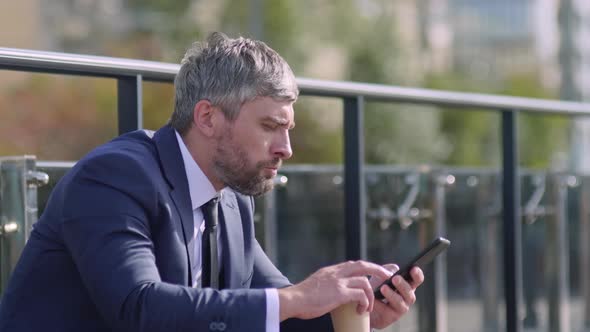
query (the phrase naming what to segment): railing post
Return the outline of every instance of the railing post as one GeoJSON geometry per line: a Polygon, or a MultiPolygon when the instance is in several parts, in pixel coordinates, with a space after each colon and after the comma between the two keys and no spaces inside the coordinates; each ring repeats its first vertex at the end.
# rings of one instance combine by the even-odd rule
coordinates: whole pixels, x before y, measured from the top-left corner
{"type": "Polygon", "coordinates": [[[550,204],[554,206],[553,213],[547,218],[546,263],[548,301],[549,303],[549,331],[560,332],[572,331],[570,327],[569,280],[569,238],[567,212],[568,187],[567,180],[567,175],[557,174],[548,175],[550,204]]]}
{"type": "Polygon", "coordinates": [[[499,302],[500,292],[498,282],[499,275],[498,270],[498,259],[500,251],[498,247],[499,239],[498,231],[500,202],[500,196],[497,178],[492,175],[488,177],[482,176],[478,182],[476,206],[477,215],[476,220],[477,236],[479,244],[478,248],[479,258],[479,276],[481,285],[483,318],[482,327],[482,332],[495,332],[499,331],[499,302]]]}
{"type": "Polygon", "coordinates": [[[504,250],[504,280],[506,309],[506,332],[522,332],[522,323],[519,316],[519,312],[522,290],[522,244],[521,238],[522,228],[520,218],[520,188],[518,172],[518,159],[516,111],[502,110],[502,166],[503,170],[502,187],[504,250]]]}
{"type": "Polygon", "coordinates": [[[118,126],[119,134],[121,134],[142,128],[142,75],[135,75],[137,76],[121,77],[117,78],[118,104],[118,126]]]}
{"type": "Polygon", "coordinates": [[[361,95],[356,97],[344,98],[344,178],[345,182],[344,186],[345,198],[345,231],[346,259],[351,260],[366,259],[367,255],[366,246],[366,204],[365,185],[364,162],[364,99],[361,95]]]}
{"type": "MultiPolygon", "coordinates": [[[[424,267],[424,274],[428,276],[425,280],[423,285],[419,288],[420,296],[423,300],[418,302],[418,331],[423,332],[444,332],[448,331],[448,317],[447,308],[448,304],[447,293],[447,264],[446,253],[442,253],[432,264],[424,267]]],[[[446,217],[446,187],[452,183],[449,179],[450,175],[445,172],[438,172],[428,173],[427,180],[428,194],[427,207],[432,213],[432,217],[419,223],[419,240],[421,248],[425,248],[435,237],[443,236],[447,236],[446,217]]]]}
{"type": "Polygon", "coordinates": [[[278,231],[278,223],[277,192],[280,187],[284,187],[287,185],[288,179],[286,175],[280,174],[272,180],[274,181],[275,188],[263,196],[264,202],[264,220],[263,224],[264,236],[264,250],[268,257],[274,264],[278,264],[278,252],[279,248],[278,231]]]}
{"type": "Polygon", "coordinates": [[[579,245],[580,259],[579,263],[580,269],[581,291],[583,306],[583,330],[590,330],[590,184],[589,179],[586,175],[581,178],[581,185],[579,203],[580,233],[579,231],[579,245]]]}
{"type": "Polygon", "coordinates": [[[264,195],[264,221],[263,225],[264,233],[264,250],[268,257],[274,264],[278,264],[278,245],[277,247],[278,239],[277,232],[276,189],[274,189],[264,195]]]}
{"type": "Polygon", "coordinates": [[[522,269],[528,273],[523,274],[523,305],[524,309],[523,326],[523,330],[537,329],[544,323],[541,311],[537,304],[541,298],[542,290],[547,288],[542,283],[546,274],[543,269],[546,259],[541,262],[539,258],[539,254],[545,254],[545,246],[547,238],[544,231],[550,221],[548,213],[551,208],[547,205],[552,201],[546,199],[551,195],[546,193],[550,180],[545,172],[528,171],[520,173],[521,183],[521,193],[527,193],[528,197],[522,199],[522,213],[521,220],[523,221],[522,238],[523,257],[522,264],[522,269]]]}

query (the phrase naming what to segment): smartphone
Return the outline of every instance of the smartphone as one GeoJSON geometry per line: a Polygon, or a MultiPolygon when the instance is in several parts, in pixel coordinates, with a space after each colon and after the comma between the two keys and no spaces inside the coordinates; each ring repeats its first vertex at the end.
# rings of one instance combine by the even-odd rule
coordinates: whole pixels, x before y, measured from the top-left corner
{"type": "Polygon", "coordinates": [[[449,240],[443,237],[439,237],[434,240],[429,246],[422,251],[416,256],[407,264],[398,270],[393,276],[389,278],[376,288],[374,292],[375,298],[380,300],[384,299],[384,297],[380,290],[383,285],[387,285],[396,291],[395,287],[392,283],[392,278],[397,275],[401,275],[406,281],[411,281],[410,270],[415,266],[422,268],[428,264],[439,254],[448,248],[450,244],[449,240]]]}

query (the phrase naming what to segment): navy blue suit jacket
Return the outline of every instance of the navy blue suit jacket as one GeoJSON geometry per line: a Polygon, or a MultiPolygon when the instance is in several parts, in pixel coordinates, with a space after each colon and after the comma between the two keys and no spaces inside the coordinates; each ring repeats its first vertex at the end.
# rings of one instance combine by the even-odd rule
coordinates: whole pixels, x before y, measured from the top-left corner
{"type": "MultiPolygon", "coordinates": [[[[78,162],[60,181],[52,193],[43,215],[35,225],[0,303],[0,331],[222,331],[265,331],[266,300],[264,288],[289,286],[289,282],[267,258],[254,236],[252,199],[225,188],[219,209],[222,250],[222,291],[192,288],[191,263],[194,259],[193,218],[188,185],[180,151],[172,127],[165,126],[153,135],[142,130],[121,136],[94,150],[78,162]]],[[[304,329],[322,331],[331,330],[328,316],[307,322],[291,320],[281,325],[281,331],[304,329]]]]}

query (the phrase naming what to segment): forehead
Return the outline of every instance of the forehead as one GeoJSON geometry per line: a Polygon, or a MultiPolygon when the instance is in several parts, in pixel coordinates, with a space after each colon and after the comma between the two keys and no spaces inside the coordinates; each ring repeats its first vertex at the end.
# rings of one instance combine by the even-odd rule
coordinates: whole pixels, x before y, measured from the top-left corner
{"type": "Polygon", "coordinates": [[[267,119],[284,124],[288,124],[294,122],[293,102],[289,101],[278,101],[270,97],[259,97],[251,101],[244,103],[241,108],[238,118],[242,117],[246,117],[260,119],[267,119]]]}

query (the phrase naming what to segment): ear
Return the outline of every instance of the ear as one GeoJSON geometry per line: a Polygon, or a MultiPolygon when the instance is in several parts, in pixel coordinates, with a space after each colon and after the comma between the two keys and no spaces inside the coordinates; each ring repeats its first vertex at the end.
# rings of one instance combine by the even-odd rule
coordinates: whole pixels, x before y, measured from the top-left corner
{"type": "Polygon", "coordinates": [[[219,108],[211,104],[210,100],[203,99],[196,103],[193,112],[193,124],[204,136],[208,137],[212,137],[215,133],[219,124],[220,118],[223,114],[219,108]]]}

